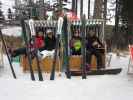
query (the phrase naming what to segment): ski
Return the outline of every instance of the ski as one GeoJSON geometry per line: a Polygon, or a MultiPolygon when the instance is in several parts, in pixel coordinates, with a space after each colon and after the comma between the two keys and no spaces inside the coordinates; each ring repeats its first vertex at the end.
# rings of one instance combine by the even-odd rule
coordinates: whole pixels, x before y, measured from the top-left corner
{"type": "Polygon", "coordinates": [[[68,73],[66,75],[69,80],[71,77],[71,75],[69,65],[69,52],[68,47],[69,49],[69,42],[68,44],[69,41],[68,36],[69,32],[68,34],[68,30],[67,26],[68,28],[68,23],[67,16],[64,17],[63,27],[64,41],[65,55],[65,61],[66,67],[65,65],[66,69],[66,73],[68,73]]]}
{"type": "Polygon", "coordinates": [[[58,52],[59,47],[59,43],[61,34],[62,32],[63,19],[64,18],[60,17],[59,16],[57,29],[56,36],[57,36],[56,39],[56,43],[54,56],[53,61],[51,72],[50,76],[50,80],[54,80],[55,76],[55,68],[56,64],[57,56],[60,56],[58,54],[59,50],[58,52]]]}
{"type": "Polygon", "coordinates": [[[56,42],[55,51],[53,61],[51,73],[50,78],[50,80],[54,80],[55,76],[55,69],[57,57],[58,52],[57,54],[59,46],[59,41],[60,35],[57,35],[56,42]]]}
{"type": "Polygon", "coordinates": [[[25,26],[25,22],[23,18],[22,17],[21,22],[22,32],[24,39],[26,47],[26,52],[28,59],[30,72],[31,78],[31,80],[33,80],[34,82],[35,78],[34,73],[32,67],[32,59],[30,54],[29,43],[27,38],[25,26]]]}
{"type": "Polygon", "coordinates": [[[81,18],[81,30],[82,44],[81,52],[82,56],[82,61],[81,65],[82,71],[82,79],[86,79],[86,42],[85,44],[86,38],[86,30],[85,32],[86,28],[85,29],[86,21],[85,16],[84,14],[81,18]]]}
{"type": "MultiPolygon", "coordinates": [[[[86,71],[86,74],[89,75],[115,75],[119,74],[122,70],[122,68],[117,68],[113,69],[108,69],[96,70],[86,71]]],[[[80,71],[71,71],[71,75],[74,76],[81,76],[82,74],[82,72],[80,71]]]]}
{"type": "Polygon", "coordinates": [[[37,65],[38,73],[39,81],[43,81],[43,78],[41,69],[38,55],[38,48],[36,47],[35,40],[35,36],[36,34],[34,26],[34,20],[32,19],[29,20],[29,25],[31,33],[31,36],[33,37],[31,37],[33,40],[34,49],[36,50],[32,51],[36,53],[33,54],[35,54],[36,62],[37,60],[37,65]]]}
{"type": "Polygon", "coordinates": [[[10,66],[13,77],[16,79],[16,75],[11,61],[7,48],[5,41],[3,37],[3,35],[1,29],[0,30],[0,35],[4,48],[6,52],[6,53],[10,66]]]}

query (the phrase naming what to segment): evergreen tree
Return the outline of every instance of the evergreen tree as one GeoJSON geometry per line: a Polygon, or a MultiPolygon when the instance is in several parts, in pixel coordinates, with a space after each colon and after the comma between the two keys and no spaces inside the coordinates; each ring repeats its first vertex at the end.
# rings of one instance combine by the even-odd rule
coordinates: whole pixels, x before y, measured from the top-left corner
{"type": "Polygon", "coordinates": [[[94,13],[93,18],[96,19],[101,19],[102,17],[102,10],[103,0],[95,0],[94,7],[94,13]]]}
{"type": "Polygon", "coordinates": [[[120,0],[120,4],[121,8],[120,6],[121,10],[121,17],[123,25],[126,27],[127,31],[128,39],[130,44],[133,44],[133,16],[132,9],[133,11],[133,7],[132,3],[133,5],[133,0],[120,0]]]}
{"type": "Polygon", "coordinates": [[[8,19],[12,19],[12,12],[10,8],[8,8],[8,19]]]}
{"type": "Polygon", "coordinates": [[[4,20],[4,16],[1,8],[3,8],[1,6],[2,4],[0,0],[0,22],[1,24],[4,20]]]}
{"type": "Polygon", "coordinates": [[[88,20],[90,17],[90,0],[88,0],[88,20]]]}
{"type": "Polygon", "coordinates": [[[80,0],[80,18],[83,14],[83,0],[80,0]]]}

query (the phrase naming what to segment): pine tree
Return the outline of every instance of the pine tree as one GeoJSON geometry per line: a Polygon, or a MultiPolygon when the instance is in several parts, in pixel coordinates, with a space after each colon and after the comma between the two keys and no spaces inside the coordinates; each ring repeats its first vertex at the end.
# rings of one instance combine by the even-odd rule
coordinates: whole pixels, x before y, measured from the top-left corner
{"type": "Polygon", "coordinates": [[[83,14],[83,0],[80,0],[80,18],[83,14]]]}
{"type": "Polygon", "coordinates": [[[10,19],[11,21],[12,17],[12,13],[11,8],[8,8],[8,19],[10,19]]]}
{"type": "Polygon", "coordinates": [[[77,15],[78,4],[78,0],[75,0],[75,14],[77,15]]]}
{"type": "Polygon", "coordinates": [[[94,13],[93,18],[96,19],[101,19],[102,17],[102,10],[103,0],[95,0],[94,7],[94,13]]]}
{"type": "Polygon", "coordinates": [[[103,7],[104,5],[103,14],[103,18],[105,19],[105,23],[106,25],[107,13],[107,0],[104,0],[104,2],[103,7]]]}
{"type": "Polygon", "coordinates": [[[1,24],[4,20],[4,17],[1,7],[2,4],[0,0],[0,22],[1,24]]]}
{"type": "Polygon", "coordinates": [[[72,0],[72,11],[75,12],[75,0],[72,0]]]}
{"type": "Polygon", "coordinates": [[[119,11],[121,11],[120,15],[121,13],[122,22],[127,28],[127,34],[129,38],[128,39],[130,44],[133,44],[133,16],[132,9],[133,11],[133,7],[132,3],[133,5],[133,0],[120,0],[120,6],[121,10],[119,11]]]}
{"type": "Polygon", "coordinates": [[[88,20],[90,17],[90,0],[88,0],[88,20]]]}

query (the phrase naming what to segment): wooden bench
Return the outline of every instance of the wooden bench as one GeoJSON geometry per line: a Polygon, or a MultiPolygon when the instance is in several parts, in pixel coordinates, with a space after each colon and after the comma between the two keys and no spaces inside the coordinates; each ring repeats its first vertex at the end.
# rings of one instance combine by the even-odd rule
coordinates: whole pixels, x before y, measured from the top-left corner
{"type": "MultiPolygon", "coordinates": [[[[82,56],[77,56],[74,55],[70,56],[69,62],[70,70],[75,70],[73,71],[77,70],[80,70],[81,68],[81,62],[82,56]]],[[[93,55],[92,54],[91,61],[91,68],[89,69],[94,70],[98,69],[97,68],[97,61],[95,56],[93,55]]],[[[103,53],[100,53],[102,57],[102,66],[105,67],[105,59],[106,55],[105,57],[105,52],[101,52],[103,53]]]]}
{"type": "MultiPolygon", "coordinates": [[[[46,72],[50,72],[52,67],[53,61],[53,59],[49,57],[48,57],[44,58],[44,59],[40,61],[40,66],[42,70],[42,71],[46,72]]],[[[21,56],[21,60],[20,61],[23,71],[24,72],[29,71],[29,65],[27,57],[26,58],[23,54],[23,56],[21,56]]],[[[35,58],[32,60],[32,65],[33,71],[37,71],[37,62],[35,58]]],[[[62,65],[62,61],[58,60],[57,59],[56,66],[56,71],[60,71],[61,69],[60,65],[61,66],[62,65]]]]}
{"type": "MultiPolygon", "coordinates": [[[[82,56],[76,56],[72,55],[74,56],[70,56],[69,60],[69,64],[70,70],[77,71],[77,70],[81,70],[81,62],[82,56]]],[[[40,61],[40,66],[42,70],[42,71],[46,72],[50,72],[52,67],[53,61],[53,59],[49,57],[46,57],[46,58],[40,61]]],[[[21,55],[21,60],[20,60],[23,71],[24,72],[28,71],[29,69],[28,60],[26,56],[25,58],[24,54],[22,57],[21,55]]],[[[96,57],[93,55],[92,54],[91,61],[91,70],[96,70],[97,68],[97,64],[96,57]]],[[[63,62],[63,60],[59,60],[58,58],[56,65],[56,71],[59,72],[61,70],[62,66],[61,66],[63,62]]],[[[37,64],[36,59],[33,59],[32,62],[32,67],[34,71],[37,71],[37,64]]],[[[105,54],[103,53],[101,54],[102,58],[102,63],[104,67],[105,65],[105,54]]]]}

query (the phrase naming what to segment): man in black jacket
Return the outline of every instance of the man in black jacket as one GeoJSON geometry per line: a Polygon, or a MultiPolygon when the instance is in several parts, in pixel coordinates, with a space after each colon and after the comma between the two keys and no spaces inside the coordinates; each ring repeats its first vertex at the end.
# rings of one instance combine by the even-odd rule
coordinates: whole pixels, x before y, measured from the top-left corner
{"type": "Polygon", "coordinates": [[[87,43],[86,47],[87,45],[86,59],[88,63],[89,66],[91,63],[91,56],[94,55],[96,56],[97,60],[97,68],[98,70],[102,68],[103,68],[102,63],[102,57],[100,53],[101,52],[100,49],[97,48],[103,48],[104,47],[102,43],[101,43],[99,39],[96,35],[94,31],[91,30],[89,33],[89,36],[87,38],[87,43]]]}

